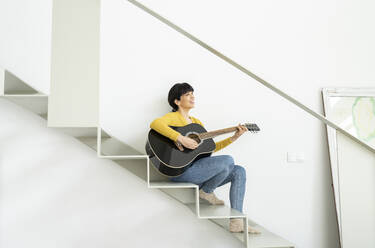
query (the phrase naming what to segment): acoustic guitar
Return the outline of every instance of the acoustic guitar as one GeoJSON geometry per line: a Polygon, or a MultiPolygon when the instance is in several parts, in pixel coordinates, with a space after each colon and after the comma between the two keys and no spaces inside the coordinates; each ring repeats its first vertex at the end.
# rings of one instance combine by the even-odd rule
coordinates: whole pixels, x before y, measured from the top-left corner
{"type": "MultiPolygon", "coordinates": [[[[207,132],[205,128],[199,124],[192,123],[185,126],[179,127],[169,126],[173,129],[180,133],[181,135],[186,136],[194,140],[198,143],[198,147],[194,149],[191,149],[184,147],[179,143],[175,142],[152,129],[148,132],[148,138],[145,149],[154,167],[162,174],[169,177],[175,177],[182,174],[197,160],[203,157],[210,156],[216,147],[213,138],[220,135],[236,131],[238,127],[232,127],[209,132],[207,132]]],[[[243,124],[249,131],[255,133],[261,130],[259,128],[256,124],[245,123],[247,124],[243,124]]]]}

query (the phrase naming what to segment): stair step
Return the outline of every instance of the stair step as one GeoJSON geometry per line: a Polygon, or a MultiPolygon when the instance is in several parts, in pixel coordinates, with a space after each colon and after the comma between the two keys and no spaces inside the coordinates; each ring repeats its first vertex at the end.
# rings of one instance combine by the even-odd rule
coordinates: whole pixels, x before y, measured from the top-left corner
{"type": "Polygon", "coordinates": [[[4,98],[10,101],[43,117],[47,114],[48,108],[48,96],[44,94],[40,93],[27,93],[23,94],[8,94],[0,95],[0,97],[4,98]]]}
{"type": "Polygon", "coordinates": [[[47,126],[54,129],[64,133],[70,136],[72,136],[76,138],[87,138],[91,137],[92,138],[96,138],[97,134],[97,127],[87,127],[79,126],[65,127],[49,126],[48,122],[47,125],[47,126]]]}
{"type": "MultiPolygon", "coordinates": [[[[209,219],[212,218],[216,218],[214,219],[221,218],[225,219],[232,218],[242,218],[246,217],[246,215],[228,206],[224,205],[213,205],[206,203],[200,203],[199,206],[199,218],[209,219]]],[[[196,205],[193,203],[189,203],[191,204],[186,204],[195,214],[196,212],[196,205]]]]}
{"type": "Polygon", "coordinates": [[[102,155],[98,157],[101,158],[102,158],[114,160],[120,160],[137,159],[147,159],[148,155],[124,155],[110,156],[102,155]]]}
{"type": "Polygon", "coordinates": [[[23,92],[19,91],[21,92],[16,92],[9,94],[11,93],[7,93],[1,96],[5,97],[47,97],[49,96],[43,93],[38,92],[34,93],[27,92],[23,92]]]}
{"type": "Polygon", "coordinates": [[[141,152],[126,144],[122,141],[118,139],[111,135],[109,139],[101,139],[101,155],[106,156],[117,156],[137,155],[137,156],[141,155],[145,155],[147,154],[141,152]]]}
{"type": "MultiPolygon", "coordinates": [[[[248,234],[248,248],[291,248],[296,246],[292,243],[269,231],[260,225],[250,220],[248,222],[250,226],[262,232],[259,234],[248,234]]],[[[219,225],[225,229],[229,231],[229,220],[223,219],[212,219],[213,222],[219,225]]],[[[231,233],[240,240],[244,242],[244,237],[243,233],[231,233]]]]}
{"type": "Polygon", "coordinates": [[[164,182],[159,181],[161,182],[150,182],[149,184],[149,188],[197,188],[198,186],[196,184],[180,182],[164,182]]]}

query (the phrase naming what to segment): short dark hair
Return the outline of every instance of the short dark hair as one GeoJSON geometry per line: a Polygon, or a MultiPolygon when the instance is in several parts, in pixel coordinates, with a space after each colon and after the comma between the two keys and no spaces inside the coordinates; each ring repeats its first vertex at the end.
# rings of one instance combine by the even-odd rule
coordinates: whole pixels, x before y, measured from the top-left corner
{"type": "Polygon", "coordinates": [[[194,92],[194,91],[193,87],[189,84],[185,82],[183,83],[177,83],[174,85],[172,87],[169,92],[168,97],[168,101],[170,105],[172,108],[172,112],[176,112],[178,110],[178,106],[175,103],[175,99],[180,100],[180,97],[184,94],[191,91],[194,92]]]}

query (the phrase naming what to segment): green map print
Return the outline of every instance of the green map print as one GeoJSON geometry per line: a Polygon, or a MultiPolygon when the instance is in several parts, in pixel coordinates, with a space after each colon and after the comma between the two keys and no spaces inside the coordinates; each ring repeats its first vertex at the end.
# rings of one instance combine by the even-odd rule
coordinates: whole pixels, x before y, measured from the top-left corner
{"type": "Polygon", "coordinates": [[[352,111],[353,123],[355,127],[359,140],[360,139],[367,142],[375,138],[375,99],[370,97],[357,97],[352,107],[352,111]]]}

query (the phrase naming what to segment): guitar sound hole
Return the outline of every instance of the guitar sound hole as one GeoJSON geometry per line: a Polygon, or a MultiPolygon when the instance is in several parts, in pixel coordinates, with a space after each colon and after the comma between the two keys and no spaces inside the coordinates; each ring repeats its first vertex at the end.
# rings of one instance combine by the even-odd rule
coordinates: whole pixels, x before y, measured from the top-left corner
{"type": "Polygon", "coordinates": [[[188,134],[188,137],[194,140],[199,144],[201,143],[201,140],[197,134],[191,133],[192,134],[188,134]]]}

